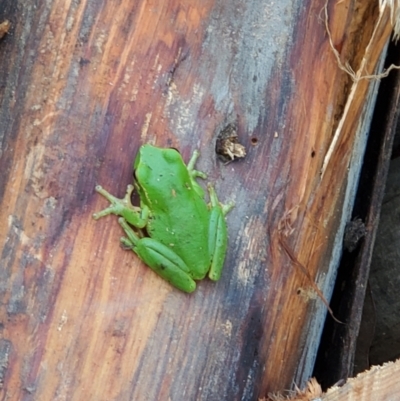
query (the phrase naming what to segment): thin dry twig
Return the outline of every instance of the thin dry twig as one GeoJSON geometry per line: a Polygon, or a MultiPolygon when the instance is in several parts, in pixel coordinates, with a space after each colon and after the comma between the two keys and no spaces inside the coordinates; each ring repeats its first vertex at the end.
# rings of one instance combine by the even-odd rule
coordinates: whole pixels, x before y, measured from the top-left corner
{"type": "MultiPolygon", "coordinates": [[[[331,32],[329,28],[328,4],[329,0],[326,0],[324,7],[325,19],[325,26],[329,41],[330,46],[335,57],[337,61],[338,67],[349,75],[354,82],[358,82],[362,80],[379,80],[388,76],[391,71],[400,69],[400,66],[392,64],[385,70],[379,74],[369,74],[363,75],[360,68],[356,73],[351,66],[349,62],[342,63],[339,53],[334,45],[331,32]]],[[[394,28],[394,33],[393,40],[397,41],[400,36],[400,17],[399,13],[400,8],[398,6],[390,5],[391,9],[391,21],[394,28]]],[[[385,5],[381,5],[388,2],[380,0],[380,11],[382,14],[385,5]]],[[[393,3],[395,1],[399,4],[399,0],[392,0],[389,2],[393,3]]]]}
{"type": "Polygon", "coordinates": [[[390,12],[391,22],[394,28],[393,36],[393,40],[397,43],[397,42],[400,38],[400,0],[379,0],[379,7],[381,14],[387,6],[388,7],[390,8],[390,12]]]}
{"type": "Polygon", "coordinates": [[[344,324],[334,316],[332,309],[330,307],[328,302],[307,269],[298,259],[291,248],[286,239],[294,230],[291,225],[288,221],[288,217],[293,209],[290,210],[281,220],[278,225],[278,237],[279,245],[283,248],[285,252],[289,257],[293,264],[297,266],[307,278],[310,282],[312,287],[315,291],[326,307],[328,311],[331,316],[337,323],[344,324]]]}
{"type": "Polygon", "coordinates": [[[328,311],[331,316],[337,323],[344,324],[344,323],[335,317],[334,314],[322,292],[314,281],[307,269],[297,258],[291,248],[282,234],[279,237],[279,242],[281,246],[294,264],[299,267],[302,272],[307,278],[310,282],[313,288],[316,292],[326,307],[328,311]]]}
{"type": "MultiPolygon", "coordinates": [[[[390,4],[386,1],[380,0],[380,14],[371,37],[370,41],[366,47],[364,56],[361,61],[360,67],[356,74],[350,66],[347,67],[341,62],[339,54],[334,47],[329,27],[327,5],[329,0],[327,0],[324,7],[325,11],[325,25],[329,38],[330,46],[334,53],[338,63],[339,68],[347,72],[352,78],[354,82],[351,89],[338,125],[336,129],[332,140],[325,156],[321,170],[320,179],[322,179],[326,171],[341,135],[343,127],[351,109],[359,83],[363,79],[379,79],[386,76],[391,70],[400,68],[399,66],[392,65],[385,71],[381,74],[373,75],[362,75],[362,72],[369,61],[369,57],[371,52],[371,48],[376,40],[377,33],[383,22],[385,7],[390,7],[391,19],[398,18],[394,21],[391,22],[396,26],[400,24],[399,3],[400,0],[391,0],[390,4]]],[[[400,34],[395,31],[396,38],[400,34]]]]}

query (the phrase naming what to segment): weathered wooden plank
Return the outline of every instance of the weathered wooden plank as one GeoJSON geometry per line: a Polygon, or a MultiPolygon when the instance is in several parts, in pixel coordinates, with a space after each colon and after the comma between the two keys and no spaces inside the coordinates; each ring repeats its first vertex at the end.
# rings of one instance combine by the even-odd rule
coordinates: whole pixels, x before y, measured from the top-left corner
{"type": "MultiPolygon", "coordinates": [[[[379,219],[391,154],[396,122],[399,112],[400,79],[397,71],[383,80],[380,86],[364,159],[352,216],[363,221],[365,225],[365,235],[354,250],[345,252],[342,258],[331,303],[337,317],[343,321],[347,321],[347,325],[339,325],[329,319],[325,326],[315,370],[318,381],[325,388],[368,368],[368,364],[365,355],[361,363],[360,358],[361,347],[369,351],[371,338],[365,342],[373,333],[373,322],[366,320],[368,328],[364,336],[364,345],[362,345],[363,338],[358,338],[361,319],[363,312],[364,295],[368,286],[370,265],[375,238],[379,237],[377,233],[379,219]],[[355,354],[356,348],[359,355],[355,354]]],[[[400,60],[396,45],[392,42],[385,62],[386,66],[399,64],[400,60]]],[[[374,308],[369,298],[364,308],[374,308]]]]}
{"type": "MultiPolygon", "coordinates": [[[[57,1],[32,3],[3,1],[4,19],[9,19],[13,26],[0,44],[1,79],[0,234],[5,240],[1,255],[1,317],[3,325],[4,385],[2,390],[4,399],[68,400],[250,399],[308,378],[314,355],[325,307],[312,291],[312,284],[282,249],[283,238],[312,277],[319,275],[318,283],[329,297],[335,265],[329,263],[343,226],[341,208],[351,200],[345,198],[347,173],[359,120],[347,122],[322,180],[320,174],[335,128],[343,113],[352,81],[338,67],[320,17],[323,1],[266,3],[262,1],[217,1],[111,2],[99,1],[65,2],[57,1]],[[122,231],[113,217],[94,222],[90,216],[106,204],[93,190],[97,182],[121,197],[132,178],[132,159],[142,142],[179,148],[186,161],[195,147],[203,153],[198,165],[215,183],[222,202],[234,200],[237,206],[228,217],[230,244],[222,278],[217,284],[204,280],[192,296],[177,292],[117,244],[122,231]],[[247,159],[226,165],[216,160],[215,137],[229,122],[237,124],[240,141],[247,147],[247,159]]],[[[358,65],[362,57],[356,49],[364,49],[370,39],[377,5],[372,0],[364,4],[329,4],[333,42],[344,58],[358,65]]],[[[354,116],[359,117],[370,85],[362,81],[354,116]]],[[[372,72],[380,53],[379,48],[369,66],[372,72]]]]}

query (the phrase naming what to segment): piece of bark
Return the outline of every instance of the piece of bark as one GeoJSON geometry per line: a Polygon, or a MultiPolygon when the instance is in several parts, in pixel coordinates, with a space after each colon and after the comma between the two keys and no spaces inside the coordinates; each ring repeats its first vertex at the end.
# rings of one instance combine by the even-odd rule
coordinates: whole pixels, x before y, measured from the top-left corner
{"type": "MultiPolygon", "coordinates": [[[[102,400],[211,399],[250,400],[269,391],[301,383],[309,378],[326,308],[313,294],[312,284],[283,251],[279,241],[282,236],[328,298],[331,290],[347,211],[351,199],[346,196],[349,166],[354,177],[358,167],[350,163],[362,110],[371,108],[374,84],[364,81],[352,123],[348,122],[320,178],[333,133],[349,97],[350,78],[339,69],[320,18],[324,2],[211,1],[115,2],[89,0],[80,2],[3,2],[7,18],[13,22],[13,35],[0,42],[1,84],[0,235],[4,240],[1,256],[1,297],[3,398],[34,400],[102,400]],[[121,197],[132,178],[132,162],[138,147],[145,142],[178,148],[186,161],[195,148],[202,150],[198,169],[208,172],[223,203],[234,199],[237,207],[228,215],[229,249],[221,280],[216,284],[205,279],[190,296],[173,289],[140,262],[134,254],[119,247],[121,231],[113,215],[95,223],[90,215],[106,206],[104,200],[93,191],[97,183],[121,197]],[[217,160],[214,141],[227,124],[237,125],[239,141],[247,150],[246,158],[225,165],[217,160]]],[[[378,2],[371,0],[350,8],[344,3],[329,4],[330,26],[335,46],[340,47],[342,58],[358,66],[373,29],[378,2]]],[[[387,38],[377,47],[369,68],[373,72],[387,38]]]]}
{"type": "Polygon", "coordinates": [[[398,399],[400,392],[400,382],[398,379],[400,372],[400,361],[386,363],[381,366],[374,366],[367,371],[360,373],[354,378],[349,379],[343,386],[339,387],[335,386],[331,388],[321,397],[321,401],[373,401],[377,400],[382,401],[389,401],[398,399]]]}
{"type": "Polygon", "coordinates": [[[298,389],[288,395],[279,393],[271,394],[264,401],[326,401],[390,401],[399,399],[400,389],[400,383],[398,379],[400,371],[400,359],[395,362],[386,363],[381,366],[374,366],[367,371],[360,373],[354,378],[349,379],[346,383],[333,386],[323,393],[320,385],[314,378],[309,381],[303,390],[298,389]]]}

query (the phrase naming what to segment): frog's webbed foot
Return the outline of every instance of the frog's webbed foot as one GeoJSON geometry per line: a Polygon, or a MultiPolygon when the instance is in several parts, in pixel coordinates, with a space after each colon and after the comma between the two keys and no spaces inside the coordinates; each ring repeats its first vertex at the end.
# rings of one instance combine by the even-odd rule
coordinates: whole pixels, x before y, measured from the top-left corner
{"type": "Polygon", "coordinates": [[[125,220],[134,226],[139,228],[143,228],[147,224],[148,216],[148,208],[140,208],[132,205],[131,200],[132,193],[134,188],[133,185],[128,185],[127,190],[125,196],[121,199],[116,197],[112,195],[98,184],[95,189],[95,190],[109,201],[111,205],[105,209],[99,212],[93,214],[93,218],[97,220],[98,219],[105,216],[110,214],[114,214],[118,216],[122,216],[125,220]]]}
{"type": "Polygon", "coordinates": [[[121,243],[124,248],[133,250],[134,247],[138,242],[142,236],[141,233],[136,233],[123,217],[118,218],[118,222],[121,226],[127,236],[128,237],[121,237],[120,240],[121,243]]]}
{"type": "Polygon", "coordinates": [[[122,215],[122,212],[124,208],[140,209],[135,207],[131,204],[131,197],[133,190],[133,185],[128,185],[125,197],[121,199],[116,197],[112,195],[101,186],[97,185],[95,188],[96,191],[103,196],[109,201],[111,205],[107,208],[99,212],[93,214],[93,218],[97,220],[98,219],[107,215],[110,214],[122,215]]]}
{"type": "Polygon", "coordinates": [[[209,192],[209,193],[211,208],[220,207],[224,216],[230,211],[232,210],[235,205],[233,201],[226,204],[223,204],[219,202],[217,195],[213,186],[211,183],[208,183],[207,188],[209,192]]]}
{"type": "Polygon", "coordinates": [[[190,176],[191,174],[192,179],[194,179],[198,177],[200,178],[205,179],[207,178],[207,174],[203,172],[196,170],[189,170],[190,176]]]}

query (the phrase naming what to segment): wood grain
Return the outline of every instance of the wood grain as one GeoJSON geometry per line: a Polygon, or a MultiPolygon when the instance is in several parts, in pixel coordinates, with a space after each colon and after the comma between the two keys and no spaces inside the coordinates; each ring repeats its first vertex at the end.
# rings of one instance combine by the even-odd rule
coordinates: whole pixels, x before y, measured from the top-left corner
{"type": "Polygon", "coordinates": [[[328,401],[364,401],[375,400],[388,401],[397,399],[400,391],[400,384],[398,380],[398,376],[400,371],[400,365],[399,361],[382,364],[382,366],[374,366],[367,371],[362,373],[351,379],[341,387],[336,386],[329,389],[321,398],[321,400],[328,401]]]}
{"type": "Polygon", "coordinates": [[[313,378],[309,381],[303,390],[297,389],[289,395],[279,393],[271,394],[267,398],[260,401],[282,401],[286,400],[295,401],[312,401],[316,400],[325,401],[375,401],[373,400],[387,401],[396,400],[400,391],[400,384],[398,380],[398,376],[400,369],[399,359],[395,362],[386,363],[381,366],[373,366],[368,370],[359,374],[355,377],[350,379],[344,384],[333,386],[323,393],[321,387],[317,381],[313,378]]]}
{"type": "MultiPolygon", "coordinates": [[[[278,243],[283,232],[297,257],[329,298],[335,273],[335,261],[351,198],[346,196],[349,166],[355,176],[358,168],[350,163],[361,114],[374,98],[370,82],[363,82],[353,121],[349,123],[322,181],[320,174],[324,158],[349,96],[350,78],[337,66],[320,16],[324,1],[266,3],[260,0],[245,1],[133,1],[27,2],[2,0],[4,17],[12,22],[12,28],[0,44],[0,145],[0,237],[5,240],[1,255],[2,389],[2,398],[20,400],[142,400],[221,399],[252,400],[271,391],[303,383],[310,375],[326,306],[313,294],[311,283],[293,265],[278,243]],[[229,249],[221,281],[215,284],[204,280],[192,296],[177,292],[142,264],[134,254],[119,248],[120,227],[112,216],[95,223],[90,215],[106,206],[93,189],[98,183],[121,197],[132,178],[132,160],[141,143],[178,147],[186,161],[196,147],[202,151],[198,168],[209,173],[222,202],[234,200],[237,207],[228,215],[229,249]],[[230,123],[237,124],[240,142],[248,148],[245,160],[226,165],[217,160],[214,149],[217,134],[230,123]]],[[[370,40],[377,4],[370,2],[329,4],[332,36],[344,59],[359,65],[361,52],[370,40]]],[[[377,49],[370,66],[373,71],[382,50],[377,49]]]]}

